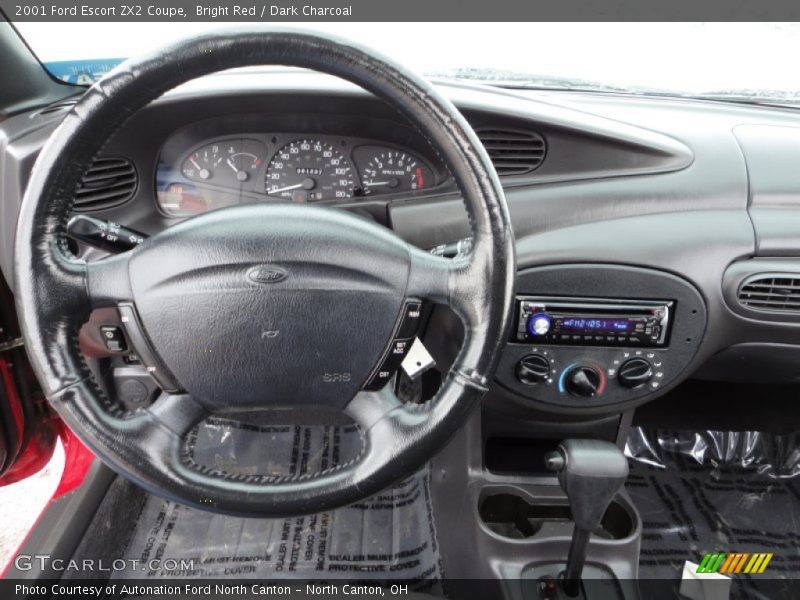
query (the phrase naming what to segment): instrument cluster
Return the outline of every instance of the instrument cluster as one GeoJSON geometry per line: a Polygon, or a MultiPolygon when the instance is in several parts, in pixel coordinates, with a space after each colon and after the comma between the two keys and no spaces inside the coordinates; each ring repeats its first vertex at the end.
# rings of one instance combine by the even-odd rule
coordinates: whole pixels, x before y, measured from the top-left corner
{"type": "Polygon", "coordinates": [[[299,134],[245,134],[208,139],[172,154],[172,158],[161,156],[156,171],[156,193],[159,209],[168,216],[185,217],[233,204],[251,201],[270,201],[300,203],[334,203],[357,202],[365,199],[413,195],[440,185],[443,179],[432,167],[430,162],[410,150],[360,138],[299,134]]]}

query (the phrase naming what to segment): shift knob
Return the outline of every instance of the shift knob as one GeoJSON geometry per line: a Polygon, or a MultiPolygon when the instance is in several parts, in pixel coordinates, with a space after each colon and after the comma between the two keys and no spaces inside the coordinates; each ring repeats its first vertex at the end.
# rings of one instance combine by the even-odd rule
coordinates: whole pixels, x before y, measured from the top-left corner
{"type": "Polygon", "coordinates": [[[609,505],[624,483],[628,475],[628,463],[622,452],[613,443],[597,440],[564,440],[555,451],[545,456],[546,468],[557,473],[560,486],[567,496],[575,525],[562,584],[566,596],[575,597],[580,594],[581,576],[592,531],[598,528],[609,505]]]}
{"type": "Polygon", "coordinates": [[[556,452],[547,454],[546,463],[549,469],[557,472],[560,485],[567,496],[576,525],[585,529],[594,530],[599,526],[606,509],[626,480],[629,472],[627,460],[622,452],[612,443],[599,440],[565,440],[559,446],[556,452]]]}

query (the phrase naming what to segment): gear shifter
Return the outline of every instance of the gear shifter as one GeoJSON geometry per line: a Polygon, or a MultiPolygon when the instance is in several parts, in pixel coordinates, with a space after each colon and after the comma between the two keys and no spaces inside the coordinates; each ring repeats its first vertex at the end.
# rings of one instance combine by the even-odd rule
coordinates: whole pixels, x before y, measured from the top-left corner
{"type": "Polygon", "coordinates": [[[575,524],[563,580],[563,589],[567,596],[576,597],[580,594],[582,572],[592,531],[598,528],[609,505],[628,477],[628,463],[622,452],[613,443],[597,440],[564,440],[556,451],[549,453],[545,458],[547,469],[558,473],[558,480],[568,499],[575,524]]]}

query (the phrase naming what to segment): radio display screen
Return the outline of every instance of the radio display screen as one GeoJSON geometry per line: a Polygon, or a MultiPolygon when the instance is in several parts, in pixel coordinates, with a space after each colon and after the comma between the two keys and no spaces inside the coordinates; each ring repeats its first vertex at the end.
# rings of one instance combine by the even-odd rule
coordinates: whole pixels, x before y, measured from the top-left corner
{"type": "Polygon", "coordinates": [[[609,334],[630,332],[633,328],[633,322],[628,319],[585,318],[579,317],[566,317],[558,320],[561,332],[595,332],[599,334],[609,334]]]}

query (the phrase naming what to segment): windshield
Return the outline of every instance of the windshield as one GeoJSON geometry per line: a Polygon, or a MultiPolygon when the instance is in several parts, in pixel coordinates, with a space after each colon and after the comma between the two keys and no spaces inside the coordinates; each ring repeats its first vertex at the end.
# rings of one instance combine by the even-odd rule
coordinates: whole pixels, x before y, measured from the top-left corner
{"type": "MultiPolygon", "coordinates": [[[[480,81],[509,86],[675,95],[796,104],[800,103],[800,73],[791,57],[800,56],[800,23],[389,23],[304,23],[303,29],[324,30],[363,43],[429,76],[480,81]]],[[[70,83],[89,84],[124,58],[145,52],[176,39],[216,27],[231,27],[229,23],[51,23],[21,22],[15,25],[47,68],[57,77],[70,83]]]]}

